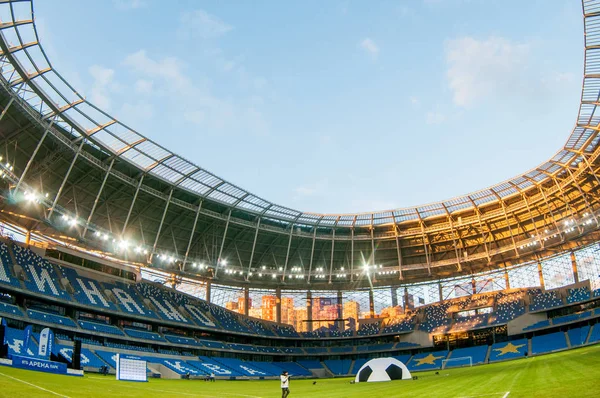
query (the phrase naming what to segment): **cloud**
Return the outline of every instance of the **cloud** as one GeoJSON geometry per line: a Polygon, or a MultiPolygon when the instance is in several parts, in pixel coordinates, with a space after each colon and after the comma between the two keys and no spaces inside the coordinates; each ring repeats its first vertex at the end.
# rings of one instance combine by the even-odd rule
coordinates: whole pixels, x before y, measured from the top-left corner
{"type": "Polygon", "coordinates": [[[437,125],[442,123],[446,120],[446,116],[444,114],[437,112],[433,112],[431,111],[426,113],[426,123],[430,125],[437,125]]]}
{"type": "Polygon", "coordinates": [[[113,3],[116,8],[122,10],[126,10],[137,9],[142,8],[147,6],[147,5],[146,1],[142,0],[113,0],[113,3]]]}
{"type": "Polygon", "coordinates": [[[139,79],[134,83],[134,88],[137,93],[144,94],[148,94],[152,92],[153,86],[153,82],[148,80],[143,79],[139,79]]]}
{"type": "Polygon", "coordinates": [[[447,74],[448,84],[453,94],[453,101],[456,106],[467,107],[499,91],[509,91],[522,90],[527,80],[526,73],[527,62],[531,49],[527,44],[514,43],[504,38],[494,36],[484,40],[479,40],[472,37],[464,37],[456,39],[448,40],[445,45],[446,60],[448,67],[447,74]]]}
{"type": "Polygon", "coordinates": [[[414,96],[410,96],[409,99],[412,105],[416,107],[420,105],[420,99],[414,96]]]}
{"type": "Polygon", "coordinates": [[[109,95],[110,91],[116,88],[113,82],[115,73],[114,69],[105,68],[98,65],[93,65],[89,68],[89,72],[93,79],[90,95],[90,101],[101,109],[106,110],[110,110],[111,101],[109,95]]]}
{"type": "Polygon", "coordinates": [[[181,16],[181,25],[178,31],[178,35],[183,38],[210,39],[219,37],[227,33],[233,29],[233,26],[226,23],[216,16],[212,15],[201,9],[198,10],[186,12],[181,16]]]}
{"type": "Polygon", "coordinates": [[[145,50],[140,50],[127,56],[124,61],[125,66],[129,67],[146,78],[160,78],[178,87],[187,87],[190,81],[183,71],[184,65],[182,61],[175,57],[165,57],[161,59],[152,59],[147,55],[145,50]]]}
{"type": "Polygon", "coordinates": [[[360,48],[368,53],[374,57],[376,57],[379,53],[380,49],[379,48],[373,40],[369,38],[365,38],[358,43],[359,48],[360,48]]]}

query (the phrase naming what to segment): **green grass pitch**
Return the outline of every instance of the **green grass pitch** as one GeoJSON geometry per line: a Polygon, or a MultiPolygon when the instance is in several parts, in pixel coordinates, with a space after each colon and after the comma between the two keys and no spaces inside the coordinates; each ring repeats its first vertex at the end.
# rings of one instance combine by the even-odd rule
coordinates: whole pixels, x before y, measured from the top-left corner
{"type": "MultiPolygon", "coordinates": [[[[471,397],[494,398],[537,397],[600,397],[600,345],[588,347],[542,356],[481,366],[440,371],[438,376],[433,372],[417,372],[418,380],[397,381],[385,383],[370,383],[350,384],[351,378],[319,380],[313,386],[313,380],[291,380],[289,397],[340,398],[359,397],[363,398],[414,397],[471,397]]],[[[147,383],[119,382],[112,376],[87,375],[82,378],[41,373],[0,366],[0,397],[150,397],[247,398],[274,398],[282,396],[277,380],[255,381],[218,381],[214,383],[194,380],[151,380],[147,383]]]]}

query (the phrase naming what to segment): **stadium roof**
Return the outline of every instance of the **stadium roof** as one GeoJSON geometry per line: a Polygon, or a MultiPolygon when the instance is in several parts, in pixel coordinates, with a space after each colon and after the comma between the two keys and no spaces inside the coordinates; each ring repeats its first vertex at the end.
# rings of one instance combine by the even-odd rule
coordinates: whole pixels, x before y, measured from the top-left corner
{"type": "MultiPolygon", "coordinates": [[[[422,206],[352,214],[323,214],[298,211],[263,199],[181,157],[122,123],[87,100],[56,71],[40,43],[31,0],[0,1],[1,71],[5,98],[2,115],[5,126],[4,147],[16,140],[13,183],[16,191],[42,184],[52,193],[48,211],[39,218],[56,228],[52,216],[67,213],[83,218],[79,239],[88,239],[87,230],[107,231],[121,239],[130,236],[150,248],[150,255],[167,252],[182,260],[184,269],[189,257],[208,259],[218,270],[221,259],[235,259],[247,280],[251,271],[272,255],[275,269],[283,268],[282,280],[292,260],[304,269],[312,266],[315,259],[315,241],[327,241],[332,255],[316,254],[329,270],[326,280],[343,274],[343,264],[355,265],[355,252],[361,252],[364,264],[382,264],[402,274],[412,268],[419,277],[431,277],[433,268],[464,272],[461,265],[481,260],[482,267],[495,267],[511,258],[519,257],[522,247],[540,239],[544,231],[559,238],[561,244],[569,240],[558,225],[560,221],[583,223],[591,216],[597,227],[596,202],[599,116],[600,80],[600,8],[598,1],[583,1],[585,32],[585,65],[580,108],[575,125],[564,146],[546,162],[514,178],[470,194],[422,206]],[[120,182],[112,184],[112,200],[101,218],[96,207],[109,193],[109,177],[120,182]],[[216,242],[195,245],[202,231],[216,242]],[[20,115],[12,115],[15,105],[20,106],[20,115]],[[387,250],[388,254],[378,258],[375,252],[387,250]],[[43,141],[47,135],[52,137],[52,144],[43,141]],[[166,232],[165,223],[171,228],[169,237],[166,232]],[[182,210],[173,211],[172,203],[182,210]],[[144,201],[143,195],[154,199],[144,201]]],[[[351,273],[339,279],[353,278],[351,273]]]]}

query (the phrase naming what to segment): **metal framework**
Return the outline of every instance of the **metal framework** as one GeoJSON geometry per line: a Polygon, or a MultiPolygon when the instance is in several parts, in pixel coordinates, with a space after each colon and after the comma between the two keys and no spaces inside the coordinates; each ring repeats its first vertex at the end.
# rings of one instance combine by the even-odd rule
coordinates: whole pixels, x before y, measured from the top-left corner
{"type": "Polygon", "coordinates": [[[0,165],[0,171],[7,174],[7,194],[0,204],[1,216],[42,234],[70,236],[93,248],[110,251],[112,240],[143,246],[147,249],[122,254],[168,271],[193,274],[200,278],[218,278],[220,283],[266,287],[308,285],[323,289],[391,285],[464,275],[501,268],[538,256],[572,248],[594,237],[599,224],[600,111],[600,0],[583,1],[585,65],[580,108],[575,125],[564,146],[549,160],[515,178],[464,196],[422,206],[356,214],[321,214],[301,212],[269,202],[176,155],[122,123],[87,100],[54,69],[38,39],[31,0],[0,0],[0,152],[8,155],[10,166],[0,165]],[[19,199],[27,191],[50,193],[43,207],[21,206],[19,199]],[[68,226],[58,218],[66,214],[73,222],[68,226]],[[375,271],[374,278],[364,278],[368,269],[375,271]],[[188,264],[207,263],[203,269],[188,264]],[[26,213],[26,218],[13,216],[26,213]]]}

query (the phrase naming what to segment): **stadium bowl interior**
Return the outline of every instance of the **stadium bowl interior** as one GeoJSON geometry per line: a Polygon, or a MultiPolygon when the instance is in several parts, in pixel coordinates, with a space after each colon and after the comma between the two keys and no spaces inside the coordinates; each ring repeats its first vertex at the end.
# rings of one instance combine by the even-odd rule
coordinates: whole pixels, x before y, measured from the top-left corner
{"type": "Polygon", "coordinates": [[[600,338],[600,312],[599,195],[599,136],[600,58],[599,1],[583,2],[585,64],[579,113],[563,147],[544,163],[509,180],[463,196],[417,207],[351,214],[322,214],[303,212],[269,202],[175,154],[90,103],[53,68],[38,37],[31,1],[9,1],[0,3],[0,95],[1,173],[0,316],[8,322],[5,334],[9,355],[36,355],[40,329],[51,326],[57,337],[54,355],[73,366],[75,341],[82,341],[80,364],[86,371],[115,370],[115,353],[137,354],[147,359],[149,371],[166,378],[186,375],[248,378],[277,376],[284,368],[297,376],[322,377],[354,374],[370,358],[392,356],[406,364],[411,372],[455,366],[469,366],[551,352],[596,343],[600,338]],[[23,329],[34,324],[34,339],[25,339],[23,329]]]}

